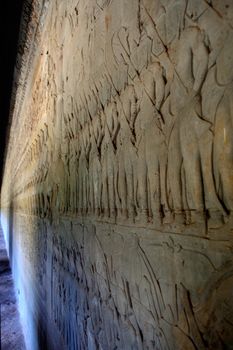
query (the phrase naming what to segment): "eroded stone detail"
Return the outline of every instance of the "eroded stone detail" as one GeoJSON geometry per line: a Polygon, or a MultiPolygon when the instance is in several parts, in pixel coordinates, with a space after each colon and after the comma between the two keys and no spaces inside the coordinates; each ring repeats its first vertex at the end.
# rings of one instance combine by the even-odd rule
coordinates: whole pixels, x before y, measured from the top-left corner
{"type": "Polygon", "coordinates": [[[68,0],[46,2],[46,17],[36,42],[38,47],[23,98],[19,87],[17,92],[22,109],[15,108],[10,141],[12,146],[7,154],[2,192],[2,207],[15,214],[13,221],[16,238],[22,232],[18,249],[31,255],[25,259],[36,263],[30,267],[29,280],[36,282],[34,294],[38,311],[47,315],[40,326],[45,333],[51,331],[50,322],[57,333],[57,345],[61,340],[66,348],[76,349],[196,349],[231,348],[233,318],[231,297],[232,275],[233,144],[232,131],[233,31],[232,27],[233,1],[161,1],[142,0],[132,1],[114,0],[104,1],[68,0]],[[15,136],[17,124],[20,130],[15,136]]]}

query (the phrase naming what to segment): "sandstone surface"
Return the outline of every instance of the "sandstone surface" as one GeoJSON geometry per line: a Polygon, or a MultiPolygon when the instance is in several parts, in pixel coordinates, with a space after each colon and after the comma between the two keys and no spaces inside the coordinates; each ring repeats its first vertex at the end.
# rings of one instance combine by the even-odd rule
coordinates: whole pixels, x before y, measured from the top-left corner
{"type": "Polygon", "coordinates": [[[22,29],[22,43],[15,75],[15,90],[11,108],[12,117],[1,196],[1,219],[5,235],[13,250],[13,270],[20,294],[20,301],[25,308],[25,331],[29,349],[109,349],[133,350],[148,349],[169,350],[233,349],[233,137],[233,0],[60,0],[41,1],[33,1],[28,17],[25,15],[26,30],[22,29]]]}

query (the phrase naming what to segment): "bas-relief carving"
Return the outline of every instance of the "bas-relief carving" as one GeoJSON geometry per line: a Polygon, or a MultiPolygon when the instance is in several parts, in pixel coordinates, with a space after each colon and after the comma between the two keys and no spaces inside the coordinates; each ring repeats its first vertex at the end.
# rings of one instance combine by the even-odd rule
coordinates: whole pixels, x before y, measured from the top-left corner
{"type": "Polygon", "coordinates": [[[65,347],[75,349],[214,349],[231,348],[233,315],[231,298],[232,276],[232,151],[232,52],[232,1],[155,1],[145,0],[125,2],[121,0],[87,2],[79,1],[50,2],[43,30],[46,34],[40,44],[40,57],[19,118],[22,122],[18,138],[20,147],[7,154],[2,194],[2,207],[13,207],[18,218],[15,227],[25,227],[22,250],[37,251],[39,255],[34,261],[44,261],[35,279],[36,284],[50,286],[47,295],[50,307],[43,302],[43,291],[39,292],[38,305],[47,312],[65,347]],[[25,224],[31,220],[39,223],[33,231],[43,232],[45,244],[42,248],[36,239],[32,242],[29,234],[33,226],[25,224]]]}

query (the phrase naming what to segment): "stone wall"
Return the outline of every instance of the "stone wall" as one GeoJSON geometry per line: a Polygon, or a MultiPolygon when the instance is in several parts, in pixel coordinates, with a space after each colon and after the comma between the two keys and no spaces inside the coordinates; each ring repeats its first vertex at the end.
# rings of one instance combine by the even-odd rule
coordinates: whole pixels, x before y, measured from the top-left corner
{"type": "Polygon", "coordinates": [[[30,30],[24,33],[24,49],[19,52],[21,65],[16,74],[15,94],[12,105],[12,120],[1,195],[2,221],[12,262],[29,349],[96,349],[109,350],[148,349],[169,350],[233,349],[233,263],[232,259],[233,245],[233,124],[233,2],[229,0],[59,0],[37,1],[28,21],[30,30]]]}

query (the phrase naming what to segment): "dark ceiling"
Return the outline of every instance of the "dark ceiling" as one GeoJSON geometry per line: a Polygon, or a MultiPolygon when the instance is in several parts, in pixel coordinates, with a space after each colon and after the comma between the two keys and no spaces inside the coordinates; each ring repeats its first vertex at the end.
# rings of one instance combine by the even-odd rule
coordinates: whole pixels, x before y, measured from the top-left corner
{"type": "Polygon", "coordinates": [[[3,167],[4,154],[6,141],[6,133],[9,120],[9,112],[11,93],[14,68],[16,59],[18,38],[20,21],[22,11],[22,7],[24,0],[8,0],[1,2],[0,17],[0,35],[1,39],[0,52],[0,65],[1,69],[0,84],[0,114],[1,118],[0,139],[0,182],[2,177],[3,167]]]}

